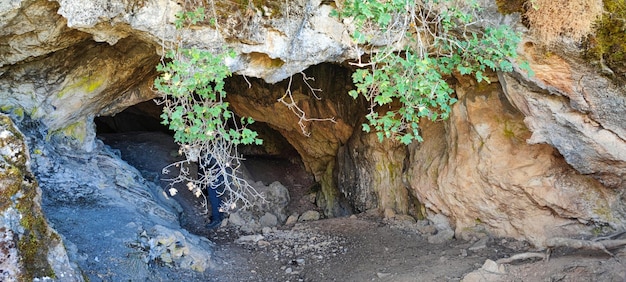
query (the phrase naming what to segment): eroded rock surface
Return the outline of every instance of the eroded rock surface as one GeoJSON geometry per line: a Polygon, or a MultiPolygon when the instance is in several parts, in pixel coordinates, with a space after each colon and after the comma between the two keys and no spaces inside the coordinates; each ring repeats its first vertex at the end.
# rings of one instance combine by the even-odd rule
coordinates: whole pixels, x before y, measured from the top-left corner
{"type": "MultiPolygon", "coordinates": [[[[19,0],[0,4],[0,110],[13,113],[16,119],[35,120],[19,124],[29,137],[34,155],[32,168],[43,189],[44,211],[68,244],[70,259],[88,271],[87,276],[105,275],[109,280],[150,278],[158,274],[146,271],[145,264],[156,258],[175,261],[183,256],[154,254],[152,244],[141,241],[146,238],[179,238],[179,232],[204,255],[210,257],[207,242],[189,236],[178,226],[176,209],[133,169],[95,139],[94,116],[116,114],[128,106],[156,97],[150,88],[161,53],[179,35],[187,45],[214,51],[220,47],[231,47],[237,55],[226,63],[237,76],[228,81],[229,101],[236,113],[267,123],[294,147],[321,188],[316,199],[325,216],[336,216],[358,211],[377,209],[387,217],[403,217],[412,207],[411,195],[418,198],[430,219],[445,217],[458,237],[470,237],[474,231],[529,240],[539,246],[548,236],[585,235],[590,229],[624,229],[625,211],[623,193],[626,188],[626,96],[621,77],[606,77],[580,59],[577,53],[559,45],[556,52],[546,52],[530,41],[521,45],[519,52],[535,71],[535,77],[528,77],[521,71],[492,78],[494,85],[474,84],[471,79],[458,77],[457,94],[459,100],[448,123],[422,123],[425,142],[407,147],[388,141],[379,144],[374,135],[359,132],[367,106],[363,100],[353,100],[345,94],[350,88],[351,70],[322,62],[340,63],[361,55],[349,47],[349,24],[328,16],[331,8],[328,1],[267,1],[260,7],[220,2],[216,11],[220,32],[205,24],[177,34],[172,23],[182,1],[154,0],[75,1],[19,0]],[[299,126],[299,116],[278,100],[289,91],[308,119],[334,118],[334,122],[325,121],[305,122],[306,135],[299,126]],[[120,266],[119,257],[134,257],[138,263],[120,266]],[[170,230],[163,237],[153,231],[156,225],[170,230]],[[306,74],[316,80],[306,80],[298,73],[310,67],[306,74]],[[94,239],[107,243],[101,247],[91,245],[94,239]],[[115,267],[123,272],[107,274],[115,267]],[[112,245],[114,251],[102,256],[112,245]]],[[[500,22],[493,2],[481,1],[488,6],[487,21],[500,22]]],[[[263,215],[265,225],[283,221],[280,214],[263,215]]],[[[202,279],[201,274],[184,271],[169,277],[202,279]]],[[[161,252],[178,253],[177,245],[167,244],[161,252]]],[[[444,236],[436,237],[450,239],[449,228],[443,225],[444,236]]],[[[17,238],[6,235],[3,243],[17,238]]],[[[210,260],[198,264],[210,268],[210,260]]]]}
{"type": "Polygon", "coordinates": [[[553,147],[543,144],[530,144],[526,142],[533,134],[524,123],[524,116],[510,105],[499,85],[494,83],[490,85],[481,84],[472,86],[467,84],[457,88],[459,102],[455,105],[449,123],[423,123],[424,143],[410,146],[411,158],[407,177],[415,194],[428,209],[451,217],[457,236],[487,230],[499,235],[529,240],[540,246],[547,237],[585,233],[585,224],[609,225],[619,229],[623,228],[622,200],[619,193],[606,187],[591,177],[582,175],[568,165],[553,147]]]}
{"type": "Polygon", "coordinates": [[[27,281],[36,278],[42,279],[55,277],[58,281],[83,281],[80,271],[69,260],[63,243],[58,233],[49,227],[48,223],[41,210],[41,191],[36,180],[30,170],[30,158],[28,148],[22,134],[15,126],[8,116],[0,114],[0,270],[0,281],[27,281]]]}
{"type": "Polygon", "coordinates": [[[354,100],[345,93],[353,86],[348,79],[350,72],[346,69],[330,64],[324,64],[312,68],[307,71],[306,76],[315,80],[304,80],[302,74],[296,74],[290,80],[271,85],[258,80],[249,79],[251,86],[241,77],[233,78],[227,87],[229,92],[229,100],[235,112],[239,115],[252,117],[258,121],[264,122],[284,136],[287,140],[300,154],[307,170],[311,172],[317,181],[321,183],[321,192],[318,197],[318,205],[323,208],[327,216],[340,216],[351,212],[349,207],[338,190],[334,176],[335,158],[338,149],[341,145],[346,143],[352,134],[359,117],[365,109],[362,100],[354,100]],[[288,103],[294,102],[294,107],[290,108],[277,100],[287,94],[287,90],[291,91],[293,101],[289,98],[284,99],[288,103]],[[300,120],[296,106],[304,112],[306,119],[333,119],[318,121],[300,120]],[[314,93],[313,89],[322,90],[314,93]],[[303,129],[298,123],[302,121],[303,129]]]}
{"type": "Polygon", "coordinates": [[[73,143],[57,136],[47,138],[38,131],[37,124],[23,121],[22,126],[29,129],[29,143],[33,152],[33,168],[42,188],[43,208],[47,218],[62,237],[68,248],[70,260],[76,263],[89,280],[158,280],[165,276],[175,280],[206,280],[206,274],[215,266],[211,250],[212,243],[205,238],[191,234],[180,227],[177,203],[166,195],[161,187],[144,179],[138,170],[121,160],[119,155],[100,141],[93,141],[97,145],[89,152],[75,149],[73,143]]]}
{"type": "Polygon", "coordinates": [[[548,144],[556,148],[569,164],[582,174],[590,175],[599,180],[604,186],[621,190],[626,189],[626,130],[624,117],[626,117],[626,88],[616,77],[610,78],[602,75],[579,57],[566,49],[550,53],[529,41],[520,48],[524,59],[528,61],[535,73],[535,77],[517,79],[510,75],[503,75],[503,85],[507,95],[514,105],[523,112],[526,117],[524,121],[532,132],[529,143],[538,144],[548,144]]]}

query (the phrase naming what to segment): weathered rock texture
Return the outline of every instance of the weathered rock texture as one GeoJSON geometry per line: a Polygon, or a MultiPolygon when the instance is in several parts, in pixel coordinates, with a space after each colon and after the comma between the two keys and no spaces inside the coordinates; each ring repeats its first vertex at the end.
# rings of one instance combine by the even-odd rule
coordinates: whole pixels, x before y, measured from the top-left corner
{"type": "MultiPolygon", "coordinates": [[[[264,122],[277,131],[298,151],[306,167],[321,184],[321,192],[318,198],[318,203],[329,216],[343,215],[351,212],[343,201],[342,196],[338,191],[335,179],[333,175],[337,151],[339,147],[346,143],[352,134],[359,118],[366,109],[362,100],[355,100],[345,94],[353,87],[349,78],[350,72],[346,69],[330,64],[323,64],[311,68],[306,72],[306,76],[316,79],[312,81],[304,81],[302,74],[295,74],[290,80],[275,84],[268,84],[256,79],[248,79],[250,85],[239,76],[229,81],[228,91],[231,104],[235,112],[242,116],[249,116],[260,122],[264,122]],[[307,119],[332,119],[332,121],[303,121],[304,133],[299,124],[300,119],[295,111],[277,100],[285,95],[287,90],[291,91],[294,104],[305,113],[307,119]],[[321,89],[321,92],[313,93],[312,89],[321,89]]],[[[292,103],[290,99],[286,97],[285,102],[292,103]]]]}
{"type": "MultiPolygon", "coordinates": [[[[93,257],[102,249],[90,249],[90,230],[98,232],[98,240],[129,240],[145,233],[152,238],[179,238],[175,230],[163,236],[150,233],[157,225],[177,230],[176,215],[166,201],[158,201],[152,186],[95,140],[94,116],[116,114],[128,106],[156,97],[150,87],[161,52],[180,35],[186,45],[211,50],[232,48],[238,56],[225,62],[238,75],[228,82],[229,100],[237,114],[254,117],[279,132],[297,151],[322,188],[316,200],[327,217],[376,208],[389,216],[411,212],[411,195],[419,199],[433,219],[446,215],[459,236],[479,230],[529,240],[540,246],[545,238],[603,227],[624,228],[624,191],[626,187],[626,96],[622,77],[606,78],[579,58],[578,53],[560,45],[548,53],[529,40],[520,46],[519,52],[537,73],[531,78],[521,71],[493,78],[493,85],[474,84],[471,79],[458,77],[457,94],[460,101],[454,107],[450,121],[434,124],[423,122],[425,143],[404,147],[389,140],[379,144],[374,135],[359,132],[366,107],[362,101],[349,98],[346,93],[351,87],[349,69],[322,62],[339,63],[357,57],[349,42],[349,25],[327,15],[331,9],[327,1],[267,1],[260,7],[216,0],[219,33],[206,22],[180,33],[171,24],[183,1],[152,0],[77,1],[15,0],[0,4],[0,109],[19,119],[35,121],[22,123],[38,152],[32,165],[35,176],[42,181],[44,211],[71,245],[78,248],[72,259],[85,269],[104,270],[93,257]],[[311,118],[334,118],[334,122],[305,122],[308,138],[301,132],[296,115],[278,100],[290,89],[296,104],[311,118]],[[124,214],[130,209],[137,214],[115,218],[103,217],[102,222],[87,222],[79,217],[71,224],[64,219],[71,213],[98,215],[113,212],[124,214]],[[315,79],[310,86],[324,90],[315,98],[299,73],[310,67],[306,75],[315,79]],[[117,198],[133,207],[116,207],[117,198]],[[98,226],[115,226],[117,231],[103,230],[98,226]],[[76,224],[92,229],[75,229],[76,224]]],[[[479,2],[490,7],[484,15],[489,22],[501,22],[492,1],[479,2]]],[[[137,277],[117,276],[106,279],[142,279],[150,276],[140,271],[137,277]]],[[[114,254],[123,258],[125,250],[119,249],[114,254]]],[[[199,261],[199,265],[208,266],[210,261],[199,261]]],[[[151,244],[138,244],[144,250],[151,244]]],[[[170,253],[178,250],[165,248],[170,253]]]]}
{"type": "Polygon", "coordinates": [[[577,222],[588,223],[608,224],[621,229],[624,216],[619,192],[607,188],[591,177],[582,175],[568,165],[553,147],[543,144],[530,144],[526,142],[532,135],[524,123],[524,116],[511,106],[497,83],[472,85],[467,80],[456,89],[459,100],[448,123],[423,123],[424,143],[410,147],[411,159],[407,176],[415,194],[428,209],[451,217],[458,236],[480,230],[480,225],[501,236],[527,239],[540,246],[546,238],[579,232],[585,228],[577,222]]]}
{"type": "Polygon", "coordinates": [[[524,121],[533,133],[528,142],[549,144],[556,148],[569,164],[582,174],[591,175],[607,187],[621,190],[626,189],[626,130],[624,118],[626,114],[626,89],[623,82],[619,82],[618,78],[610,79],[600,74],[573,51],[565,49],[549,52],[537,46],[531,41],[527,41],[520,49],[521,54],[535,72],[535,77],[516,79],[509,75],[503,75],[504,81],[503,85],[507,96],[526,117],[524,121]]]}
{"type": "Polygon", "coordinates": [[[411,205],[407,186],[404,181],[403,174],[406,168],[405,163],[408,153],[406,146],[394,140],[379,141],[375,133],[366,133],[359,130],[355,132],[347,144],[339,149],[337,157],[337,164],[335,172],[335,176],[338,180],[340,190],[354,207],[355,211],[362,212],[372,209],[396,213],[401,214],[407,214],[411,205]]]}
{"type": "Polygon", "coordinates": [[[42,188],[42,205],[45,215],[63,237],[63,241],[67,245],[70,260],[78,265],[89,280],[127,281],[132,280],[157,280],[164,276],[174,280],[207,280],[206,271],[214,268],[215,262],[211,250],[212,243],[205,238],[191,234],[180,227],[178,212],[180,208],[174,200],[167,197],[162,188],[151,182],[146,181],[138,170],[121,159],[118,151],[114,151],[97,139],[94,148],[90,151],[76,149],[74,143],[67,142],[67,138],[57,135],[46,137],[36,123],[25,119],[20,125],[28,130],[29,144],[32,149],[32,166],[42,188]],[[157,262],[166,267],[148,267],[157,262]]]}
{"type": "Polygon", "coordinates": [[[55,278],[59,281],[83,281],[82,277],[74,264],[70,264],[62,241],[57,232],[50,228],[41,210],[41,193],[37,181],[29,169],[30,159],[27,146],[23,135],[15,126],[8,116],[0,114],[0,270],[0,281],[31,281],[35,278],[55,278]]]}

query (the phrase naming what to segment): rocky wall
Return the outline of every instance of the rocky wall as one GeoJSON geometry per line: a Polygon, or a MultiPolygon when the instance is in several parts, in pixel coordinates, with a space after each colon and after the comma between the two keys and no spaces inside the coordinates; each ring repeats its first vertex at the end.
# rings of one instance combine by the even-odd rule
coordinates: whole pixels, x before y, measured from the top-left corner
{"type": "Polygon", "coordinates": [[[29,151],[23,135],[6,115],[0,114],[0,281],[31,281],[35,278],[53,278],[59,281],[83,281],[82,277],[75,264],[70,263],[63,243],[58,233],[50,227],[41,209],[41,191],[36,180],[29,167],[30,163],[29,151]]]}
{"type": "Polygon", "coordinates": [[[570,166],[553,146],[545,144],[533,144],[527,142],[534,133],[523,122],[528,119],[509,103],[499,83],[487,84],[477,84],[471,80],[465,80],[456,89],[459,101],[453,108],[453,112],[448,122],[437,123],[423,122],[424,143],[410,145],[410,163],[407,177],[413,192],[429,210],[449,216],[457,236],[469,238],[477,232],[487,232],[502,236],[528,240],[540,247],[547,237],[585,234],[595,228],[595,232],[601,232],[603,225],[618,229],[624,228],[623,200],[619,191],[609,189],[592,177],[582,174],[570,166]]]}
{"type": "MultiPolygon", "coordinates": [[[[322,185],[317,200],[328,216],[347,214],[353,207],[358,211],[376,208],[402,214],[408,212],[410,195],[416,196],[430,212],[449,216],[458,236],[477,229],[503,236],[528,239],[537,244],[553,234],[566,235],[603,227],[622,228],[624,215],[623,197],[626,171],[626,96],[622,77],[607,76],[581,59],[575,44],[543,48],[529,38],[518,48],[522,59],[530,63],[536,75],[529,77],[518,68],[514,73],[492,77],[493,85],[476,84],[463,77],[456,89],[460,101],[454,107],[450,121],[434,124],[423,122],[424,143],[403,147],[388,141],[380,144],[373,135],[361,133],[359,124],[367,108],[364,101],[351,99],[345,94],[350,88],[350,70],[322,62],[340,63],[362,55],[350,46],[349,21],[342,22],[328,15],[332,8],[329,1],[268,1],[260,7],[232,5],[220,1],[216,14],[222,30],[218,32],[209,25],[200,25],[176,35],[173,24],[175,13],[182,9],[180,1],[150,0],[77,1],[16,0],[0,6],[0,110],[13,113],[18,118],[33,117],[39,139],[65,148],[64,155],[49,153],[55,158],[69,158],[80,164],[82,158],[103,160],[109,173],[119,164],[113,153],[103,151],[95,140],[93,117],[100,115],[113,115],[126,107],[156,97],[151,87],[160,53],[179,35],[187,46],[213,50],[226,46],[233,49],[237,55],[226,63],[238,76],[229,81],[229,99],[235,111],[268,124],[286,138],[302,157],[307,168],[322,185]],[[296,105],[310,118],[334,118],[334,122],[325,121],[305,122],[306,134],[301,131],[297,114],[277,100],[285,95],[289,85],[296,105]],[[299,73],[310,67],[307,82],[320,89],[318,101],[299,73]],[[76,152],[95,155],[74,158],[76,152]]],[[[485,22],[509,22],[514,17],[502,18],[491,1],[479,1],[486,7],[485,22]]],[[[45,169],[52,161],[43,160],[32,168],[36,175],[60,180],[45,169]]]]}
{"type": "Polygon", "coordinates": [[[304,80],[303,73],[294,74],[292,78],[276,84],[269,84],[257,79],[246,79],[242,77],[234,77],[228,81],[226,88],[229,94],[228,99],[235,112],[241,116],[249,116],[260,122],[264,122],[281,134],[300,154],[307,170],[313,174],[316,180],[321,183],[321,190],[317,199],[318,204],[325,212],[327,216],[337,216],[351,213],[352,209],[344,200],[338,189],[334,175],[335,158],[339,147],[347,143],[354,130],[357,121],[365,109],[362,99],[355,100],[345,94],[353,87],[349,79],[350,71],[340,66],[331,64],[323,64],[307,69],[305,76],[314,80],[304,80]],[[296,105],[306,114],[305,119],[332,119],[322,121],[302,120],[303,129],[299,124],[300,118],[297,113],[296,105]],[[287,103],[292,103],[291,99],[287,97],[287,90],[291,91],[294,104],[292,108],[277,100],[284,96],[287,103]],[[314,93],[311,89],[321,89],[314,93]]]}

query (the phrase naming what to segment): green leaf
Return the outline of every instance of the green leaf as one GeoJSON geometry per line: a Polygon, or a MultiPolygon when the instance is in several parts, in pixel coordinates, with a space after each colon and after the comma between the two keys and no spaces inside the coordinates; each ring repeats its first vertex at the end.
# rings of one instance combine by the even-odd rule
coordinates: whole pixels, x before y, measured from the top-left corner
{"type": "Polygon", "coordinates": [[[406,133],[401,137],[399,141],[405,145],[406,145],[410,144],[413,140],[414,138],[412,134],[410,133],[406,133]]]}

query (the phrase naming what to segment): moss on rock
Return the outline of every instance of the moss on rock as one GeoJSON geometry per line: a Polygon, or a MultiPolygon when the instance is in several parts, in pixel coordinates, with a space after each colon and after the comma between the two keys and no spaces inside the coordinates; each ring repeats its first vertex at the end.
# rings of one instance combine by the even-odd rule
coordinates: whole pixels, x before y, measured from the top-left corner
{"type": "Polygon", "coordinates": [[[595,23],[595,33],[588,38],[586,54],[589,59],[599,60],[613,71],[620,73],[626,73],[626,42],[625,38],[626,34],[626,0],[603,0],[605,11],[600,19],[595,23]]]}
{"type": "Polygon", "coordinates": [[[17,245],[21,272],[18,281],[31,281],[36,277],[56,277],[53,270],[47,259],[50,247],[60,243],[60,238],[49,227],[42,213],[38,201],[40,197],[36,180],[29,170],[27,148],[23,136],[6,115],[0,115],[0,184],[0,213],[5,214],[10,210],[17,211],[20,217],[19,224],[21,228],[12,231],[18,234],[17,245]]]}
{"type": "Polygon", "coordinates": [[[503,14],[509,14],[517,12],[522,13],[524,13],[526,0],[495,0],[496,4],[498,8],[498,11],[503,14]]]}

